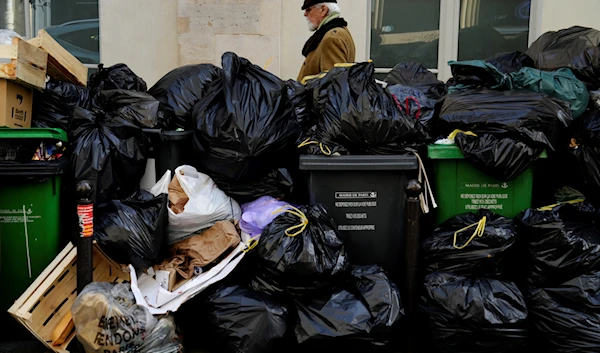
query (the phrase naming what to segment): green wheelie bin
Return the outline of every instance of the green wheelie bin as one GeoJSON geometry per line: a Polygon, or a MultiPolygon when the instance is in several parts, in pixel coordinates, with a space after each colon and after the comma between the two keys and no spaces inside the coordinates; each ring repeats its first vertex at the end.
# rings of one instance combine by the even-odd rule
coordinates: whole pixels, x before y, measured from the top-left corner
{"type": "Polygon", "coordinates": [[[67,137],[64,131],[57,129],[34,128],[28,129],[12,129],[0,128],[0,286],[1,290],[0,301],[0,323],[5,327],[15,328],[4,332],[11,337],[0,337],[0,341],[27,339],[32,337],[6,312],[10,307],[57,255],[61,249],[61,177],[68,161],[67,156],[51,160],[32,160],[35,154],[44,153],[45,146],[54,146],[66,143],[67,137]]]}

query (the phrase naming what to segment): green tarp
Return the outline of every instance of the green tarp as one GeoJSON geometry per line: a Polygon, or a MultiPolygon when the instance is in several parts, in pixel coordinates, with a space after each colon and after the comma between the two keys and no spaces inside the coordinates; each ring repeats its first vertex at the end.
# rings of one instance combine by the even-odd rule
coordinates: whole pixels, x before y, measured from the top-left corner
{"type": "Polygon", "coordinates": [[[525,89],[545,94],[569,103],[574,117],[579,117],[586,111],[590,98],[586,85],[577,78],[570,69],[564,68],[551,72],[538,70],[530,67],[525,67],[518,71],[508,74],[503,73],[491,64],[481,60],[471,61],[449,61],[453,75],[458,84],[448,88],[449,93],[481,86],[497,90],[525,89]]]}

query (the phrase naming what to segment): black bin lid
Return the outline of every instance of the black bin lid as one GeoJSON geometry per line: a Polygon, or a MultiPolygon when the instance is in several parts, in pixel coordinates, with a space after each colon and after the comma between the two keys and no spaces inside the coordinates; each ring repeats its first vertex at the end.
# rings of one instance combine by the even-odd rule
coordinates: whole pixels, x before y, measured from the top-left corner
{"type": "Polygon", "coordinates": [[[317,171],[375,171],[398,170],[418,170],[418,162],[416,156],[412,155],[360,155],[338,156],[330,156],[304,155],[300,157],[300,170],[317,171]]]}

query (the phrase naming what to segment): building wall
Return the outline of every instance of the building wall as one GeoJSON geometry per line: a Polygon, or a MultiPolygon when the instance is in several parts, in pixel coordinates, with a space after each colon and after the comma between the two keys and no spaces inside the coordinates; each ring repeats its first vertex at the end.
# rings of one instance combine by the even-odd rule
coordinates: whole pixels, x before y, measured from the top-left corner
{"type": "Polygon", "coordinates": [[[178,28],[179,65],[183,65],[199,63],[212,63],[220,66],[222,54],[228,51],[233,52],[248,59],[255,64],[267,68],[275,74],[280,75],[281,0],[178,0],[177,24],[178,28]]]}
{"type": "Polygon", "coordinates": [[[103,0],[99,2],[100,22],[100,46],[101,62],[106,66],[121,63],[127,64],[135,73],[146,81],[149,87],[165,74],[178,66],[177,23],[177,0],[103,0]]]}
{"type": "Polygon", "coordinates": [[[594,28],[600,30],[600,0],[538,0],[542,8],[541,25],[541,32],[554,31],[570,27],[576,25],[594,28]]]}
{"type": "MultiPolygon", "coordinates": [[[[152,84],[173,67],[198,63],[212,63],[220,66],[221,56],[225,51],[232,51],[241,56],[285,79],[295,78],[303,61],[301,49],[311,34],[307,28],[301,7],[304,0],[101,0],[100,5],[101,29],[101,60],[106,65],[122,62],[126,63],[139,75],[152,84]]],[[[600,0],[532,0],[532,10],[542,14],[532,26],[532,36],[536,37],[549,30],[556,30],[576,25],[588,26],[600,29],[600,0]]],[[[338,0],[344,17],[348,22],[357,47],[357,61],[368,60],[368,45],[370,8],[368,0],[338,0]]]]}

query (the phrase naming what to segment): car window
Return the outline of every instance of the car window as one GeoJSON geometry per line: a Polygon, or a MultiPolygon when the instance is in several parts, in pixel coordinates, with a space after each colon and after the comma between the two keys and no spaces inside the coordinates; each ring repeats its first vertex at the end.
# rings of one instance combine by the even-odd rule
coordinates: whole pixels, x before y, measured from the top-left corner
{"type": "Polygon", "coordinates": [[[90,28],[86,29],[78,30],[62,34],[58,36],[60,39],[70,43],[83,49],[95,52],[99,52],[99,28],[90,28]]]}

